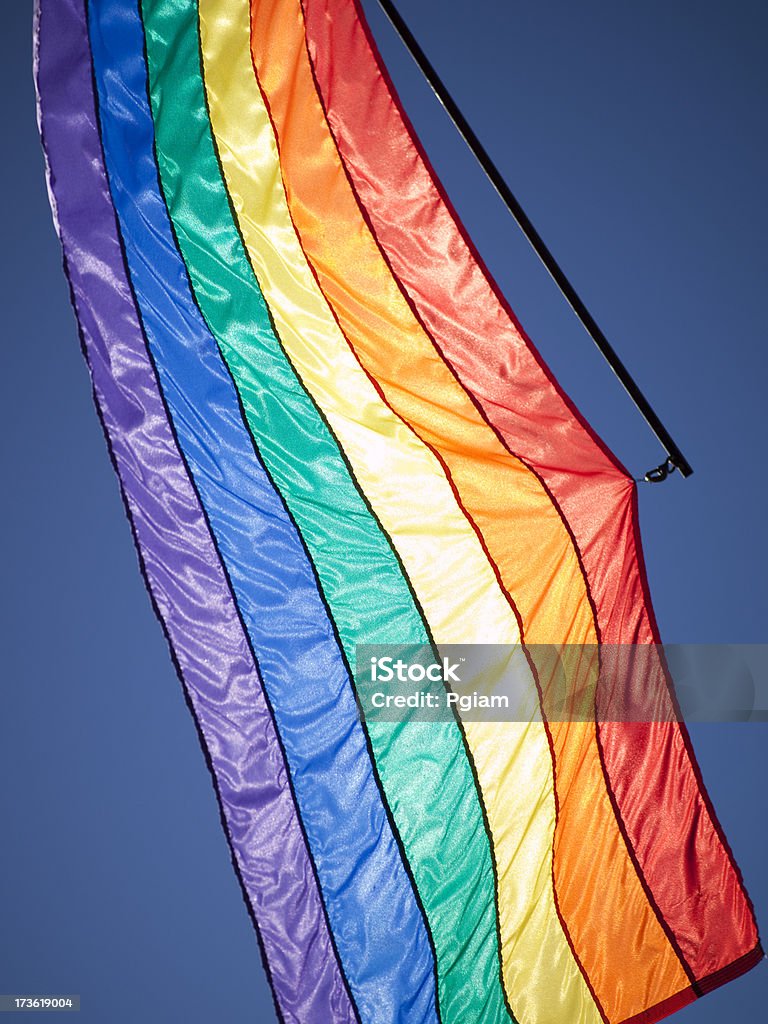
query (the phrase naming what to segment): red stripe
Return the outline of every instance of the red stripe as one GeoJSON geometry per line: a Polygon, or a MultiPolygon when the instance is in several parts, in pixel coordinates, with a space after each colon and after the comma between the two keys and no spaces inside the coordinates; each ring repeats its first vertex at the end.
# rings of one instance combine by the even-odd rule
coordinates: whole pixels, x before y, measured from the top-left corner
{"type": "MultiPolygon", "coordinates": [[[[636,490],[628,475],[559,388],[485,268],[438,183],[402,109],[355,0],[304,0],[309,52],[337,146],[376,235],[400,283],[452,368],[506,441],[542,478],[568,523],[586,573],[602,643],[658,643],[642,560],[637,524],[636,490]]],[[[666,722],[662,725],[604,724],[599,728],[603,757],[615,807],[651,902],[658,907],[670,939],[697,978],[709,977],[757,944],[757,932],[749,901],[703,787],[684,728],[666,722]]],[[[660,662],[651,689],[665,694],[667,682],[660,662]]]]}

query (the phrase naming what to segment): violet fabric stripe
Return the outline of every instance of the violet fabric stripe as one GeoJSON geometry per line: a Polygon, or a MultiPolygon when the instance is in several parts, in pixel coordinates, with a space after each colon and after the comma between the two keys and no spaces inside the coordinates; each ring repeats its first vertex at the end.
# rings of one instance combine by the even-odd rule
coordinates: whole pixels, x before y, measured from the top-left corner
{"type": "Polygon", "coordinates": [[[255,665],[232,595],[204,516],[177,447],[157,385],[126,274],[106,179],[96,121],[83,0],[43,0],[38,9],[36,67],[41,132],[48,165],[49,189],[97,403],[120,481],[148,586],[167,635],[214,773],[219,799],[243,887],[266,949],[275,999],[284,1019],[349,1024],[356,1019],[330,940],[320,897],[287,779],[285,763],[255,665]]]}

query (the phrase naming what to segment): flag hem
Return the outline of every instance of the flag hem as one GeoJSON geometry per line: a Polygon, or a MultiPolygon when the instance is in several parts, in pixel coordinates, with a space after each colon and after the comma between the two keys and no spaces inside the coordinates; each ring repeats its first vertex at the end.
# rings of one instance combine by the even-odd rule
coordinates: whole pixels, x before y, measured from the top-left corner
{"type": "Polygon", "coordinates": [[[696,981],[698,992],[691,986],[631,1017],[624,1020],[620,1024],[654,1024],[690,1004],[696,1000],[746,973],[758,964],[766,956],[759,941],[755,947],[747,953],[702,979],[696,981]]]}

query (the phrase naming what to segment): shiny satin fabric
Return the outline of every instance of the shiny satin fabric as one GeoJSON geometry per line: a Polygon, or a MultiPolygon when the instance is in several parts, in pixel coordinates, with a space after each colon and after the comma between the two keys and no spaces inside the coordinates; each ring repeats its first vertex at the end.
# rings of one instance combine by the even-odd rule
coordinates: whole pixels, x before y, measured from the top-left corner
{"type": "MultiPolygon", "coordinates": [[[[338,149],[371,225],[397,276],[442,351],[511,448],[537,469],[567,519],[584,567],[602,642],[635,644],[659,641],[640,552],[635,489],[627,474],[568,403],[485,270],[447,202],[398,103],[356,0],[302,0],[314,75],[338,149]]],[[[652,898],[690,974],[699,980],[711,976],[757,947],[757,930],[739,875],[703,788],[685,726],[600,723],[598,740],[619,816],[652,898]]],[[[664,666],[658,663],[647,684],[669,703],[664,666]]]]}
{"type": "MultiPolygon", "coordinates": [[[[533,644],[596,644],[596,631],[582,570],[569,533],[548,493],[531,471],[511,455],[481,417],[408,304],[362,214],[329,131],[308,58],[300,0],[251,0],[251,45],[254,68],[275,130],[290,213],[306,255],[352,347],[392,408],[438,453],[466,511],[480,532],[501,582],[519,609],[524,639],[533,644]]],[[[554,874],[556,901],[571,943],[603,1010],[611,1020],[622,1020],[684,988],[689,981],[649,902],[627,849],[606,788],[594,723],[551,723],[550,727],[559,813],[556,820],[554,874]],[[600,891],[599,912],[591,894],[600,891]]],[[[217,52],[223,61],[235,47],[222,39],[217,52]]],[[[595,686],[596,660],[582,684],[595,686]]]]}
{"type": "Polygon", "coordinates": [[[41,132],[47,161],[50,194],[99,413],[122,490],[147,585],[164,628],[211,764],[228,835],[248,904],[259,926],[274,995],[286,1019],[352,1024],[356,1019],[336,960],[285,769],[284,760],[246,636],[201,507],[178,450],[158,388],[127,278],[102,158],[94,102],[84,0],[44,0],[39,4],[36,27],[36,74],[41,132]]]}
{"type": "Polygon", "coordinates": [[[142,30],[138,10],[121,0],[91,0],[92,46],[100,100],[102,131],[110,182],[142,315],[167,399],[255,650],[289,764],[293,784],[339,954],[355,1003],[366,1021],[395,1006],[403,1021],[434,1020],[431,955],[416,902],[376,784],[349,679],[302,544],[255,453],[239,411],[236,393],[213,340],[194,303],[160,193],[152,150],[153,127],[147,99],[142,30]]]}
{"type": "MultiPolygon", "coordinates": [[[[160,172],[198,300],[230,363],[248,417],[265,459],[297,522],[316,565],[341,638],[352,659],[356,642],[404,639],[423,644],[429,639],[395,557],[352,483],[330,434],[294,377],[274,338],[267,332],[268,314],[240,244],[218,170],[212,143],[203,127],[207,122],[197,57],[196,10],[189,5],[178,20],[175,6],[144,5],[160,172]],[[172,53],[173,69],[185,72],[165,77],[164,71],[172,53]],[[191,116],[202,128],[188,131],[191,116]],[[266,324],[261,334],[253,330],[258,323],[266,324]]],[[[480,996],[491,1008],[499,971],[495,942],[493,868],[477,795],[458,729],[446,726],[418,730],[384,728],[370,731],[377,762],[404,845],[445,915],[448,957],[466,964],[461,978],[468,1002],[480,996]]]]}
{"type": "MultiPolygon", "coordinates": [[[[228,188],[249,255],[288,354],[331,424],[369,501],[395,544],[437,643],[490,641],[513,644],[519,636],[516,617],[436,458],[389,408],[356,360],[305,259],[293,227],[282,186],[272,126],[251,69],[247,2],[200,2],[201,43],[209,113],[228,188]]],[[[499,915],[505,984],[514,1012],[535,1019],[560,1019],[559,1015],[588,1019],[598,1015],[556,915],[550,870],[554,825],[552,775],[546,731],[540,723],[497,725],[465,721],[464,726],[487,812],[499,878],[499,915]]],[[[477,1012],[446,992],[440,1010],[459,1019],[477,1012]]]]}
{"type": "MultiPolygon", "coordinates": [[[[289,1020],[344,1022],[357,1018],[333,945],[275,724],[245,628],[272,653],[263,662],[266,690],[283,695],[282,720],[295,781],[297,751],[309,754],[318,772],[302,791],[309,825],[364,1020],[436,1021],[432,949],[437,953],[442,1020],[505,1020],[496,927],[504,943],[507,989],[523,988],[517,1009],[532,1020],[593,1019],[596,1011],[565,944],[533,948],[529,936],[555,913],[545,839],[566,864],[554,816],[557,792],[575,798],[567,772],[598,779],[597,748],[589,729],[563,735],[555,794],[541,728],[475,729],[469,745],[484,773],[487,822],[518,837],[514,880],[498,873],[499,919],[494,920],[494,865],[460,729],[387,726],[367,737],[397,830],[419,890],[410,894],[388,818],[373,830],[368,878],[390,879],[379,858],[388,856],[400,883],[383,894],[383,904],[414,945],[404,951],[388,940],[370,884],[345,876],[339,858],[358,867],[362,838],[350,828],[339,843],[314,796],[350,793],[350,772],[368,792],[369,752],[336,733],[320,751],[313,707],[289,707],[310,692],[298,682],[316,652],[337,660],[335,681],[343,706],[352,699],[347,670],[357,641],[430,638],[396,556],[355,484],[376,477],[363,433],[347,430],[358,478],[351,478],[332,434],[286,363],[231,220],[213,150],[201,165],[189,153],[210,145],[200,72],[184,33],[194,21],[194,3],[145,0],[167,29],[173,6],[185,8],[185,31],[148,40],[165,55],[153,93],[154,113],[166,132],[164,183],[199,302],[217,337],[198,316],[158,192],[136,12],[132,4],[94,0],[117,50],[105,45],[100,83],[117,152],[109,156],[113,187],[123,178],[122,230],[148,337],[143,335],[115,228],[95,124],[83,0],[61,0],[51,18],[39,74],[54,206],[97,398],[130,513],[149,588],[164,623],[214,768],[229,837],[251,907],[257,906],[276,998],[289,1020]],[[192,81],[169,81],[186,66],[192,81]],[[263,450],[254,451],[242,415],[263,450]],[[388,907],[392,891],[404,902],[388,907]]],[[[696,777],[684,731],[664,725],[613,728],[603,734],[605,757],[634,843],[706,991],[757,962],[756,929],[741,884],[696,777]],[[667,871],[676,838],[694,834],[696,850],[667,871]],[[664,834],[660,810],[685,808],[664,834]],[[707,903],[692,903],[696,890],[705,889],[707,903]],[[723,889],[711,890],[719,869],[723,889]]],[[[591,595],[599,594],[597,627],[655,632],[642,573],[632,486],[564,401],[519,334],[514,357],[523,403],[479,401],[511,447],[519,442],[508,422],[544,457],[531,460],[569,516],[591,595]],[[537,407],[553,415],[547,431],[527,415],[537,407]],[[612,536],[624,544],[619,556],[603,547],[612,536]],[[578,475],[589,465],[590,501],[578,475]],[[617,511],[610,525],[600,520],[605,507],[617,511]]],[[[296,193],[287,190],[295,225],[284,215],[277,248],[288,245],[291,287],[269,283],[289,320],[313,287],[295,247],[296,193]]],[[[405,467],[414,451],[375,402],[364,403],[383,439],[378,464],[388,466],[391,444],[401,444],[405,467]]],[[[663,999],[649,986],[640,1018],[646,1024],[694,997],[688,986],[663,999]]],[[[495,395],[494,364],[472,350],[449,356],[468,365],[495,395]]],[[[325,349],[302,351],[304,384],[330,371],[325,349]]],[[[626,974],[633,978],[656,938],[641,925],[626,974]]],[[[606,961],[616,954],[610,930],[597,920],[588,941],[606,961]]],[[[306,0],[310,9],[334,8],[333,27],[345,32],[346,0],[306,0]]],[[[375,73],[369,114],[393,107],[383,79],[375,73]]],[[[593,908],[604,874],[596,866],[579,880],[593,908]]],[[[401,121],[403,152],[415,176],[426,173],[401,121]]],[[[425,239],[446,211],[436,191],[423,225],[425,239]]],[[[458,272],[464,285],[488,287],[471,258],[458,272]]],[[[437,307],[427,313],[442,318],[461,336],[463,313],[437,307]]],[[[335,309],[350,335],[363,306],[335,309]]],[[[458,593],[454,606],[477,615],[478,594],[458,593]]],[[[375,510],[395,506],[394,494],[376,490],[375,510]]],[[[411,515],[398,534],[432,526],[411,515]]],[[[410,302],[425,280],[410,267],[410,302]]],[[[448,244],[454,257],[464,243],[455,225],[448,244]]],[[[598,819],[584,834],[603,842],[604,830],[598,819]]],[[[354,81],[359,69],[346,61],[341,77],[354,81]]],[[[612,870],[624,851],[606,846],[612,870]]]]}

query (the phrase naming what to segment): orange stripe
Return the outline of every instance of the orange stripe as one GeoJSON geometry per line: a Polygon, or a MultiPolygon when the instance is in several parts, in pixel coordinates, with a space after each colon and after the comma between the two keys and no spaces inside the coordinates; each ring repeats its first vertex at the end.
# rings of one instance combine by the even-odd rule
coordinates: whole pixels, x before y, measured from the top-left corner
{"type": "MultiPolygon", "coordinates": [[[[503,585],[518,605],[528,643],[596,643],[595,627],[583,576],[570,537],[544,487],[529,469],[509,453],[478,412],[410,308],[366,224],[347,179],[317,95],[305,47],[303,22],[299,0],[252,0],[252,47],[255,67],[274,122],[291,213],[303,247],[354,351],[393,409],[442,460],[466,510],[478,528],[503,585]]],[[[555,883],[560,907],[578,956],[610,1020],[621,1020],[686,986],[686,976],[646,898],[619,831],[605,788],[593,724],[551,725],[557,771],[556,788],[560,812],[555,838],[555,883]]]]}

